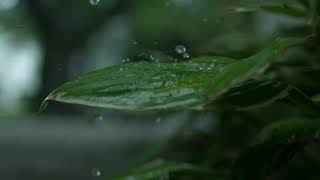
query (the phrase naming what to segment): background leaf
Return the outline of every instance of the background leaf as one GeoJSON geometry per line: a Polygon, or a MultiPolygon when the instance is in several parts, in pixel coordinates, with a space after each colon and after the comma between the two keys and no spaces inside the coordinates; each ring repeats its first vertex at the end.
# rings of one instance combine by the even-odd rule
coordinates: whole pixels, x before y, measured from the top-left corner
{"type": "Polygon", "coordinates": [[[289,90],[288,95],[288,99],[294,104],[299,107],[300,107],[300,109],[304,110],[305,113],[312,116],[319,117],[320,115],[320,106],[314,101],[301,91],[298,89],[293,87],[289,90]]]}
{"type": "Polygon", "coordinates": [[[258,53],[248,58],[239,61],[223,68],[221,72],[215,77],[210,85],[208,92],[209,96],[209,99],[213,100],[222,94],[228,91],[228,90],[236,85],[255,77],[263,74],[263,73],[270,65],[273,62],[279,57],[284,50],[290,46],[296,45],[304,42],[304,39],[290,38],[286,38],[284,39],[277,39],[270,47],[265,49],[258,53]]]}
{"type": "Polygon", "coordinates": [[[127,175],[122,177],[116,177],[111,180],[127,180],[129,179],[150,180],[171,179],[172,176],[176,176],[181,175],[179,176],[188,175],[188,179],[193,176],[203,179],[224,179],[228,177],[230,175],[228,170],[217,170],[219,171],[210,170],[206,168],[198,167],[188,164],[179,164],[167,162],[160,161],[160,162],[153,163],[145,166],[142,168],[138,169],[127,175]]]}
{"type": "Polygon", "coordinates": [[[247,2],[241,3],[238,7],[234,8],[235,11],[241,13],[249,13],[259,11],[264,11],[269,12],[275,14],[285,15],[294,17],[299,18],[308,18],[309,14],[306,8],[308,8],[309,4],[305,2],[297,0],[279,0],[277,1],[267,1],[247,2]]]}
{"type": "Polygon", "coordinates": [[[211,103],[210,105],[221,108],[241,110],[246,110],[261,107],[270,104],[274,103],[276,100],[281,99],[288,96],[289,87],[286,83],[275,81],[267,80],[269,81],[264,81],[260,80],[260,81],[251,80],[244,83],[239,86],[234,87],[211,103]]]}
{"type": "Polygon", "coordinates": [[[319,140],[320,136],[320,122],[301,118],[292,119],[276,122],[271,124],[264,128],[261,132],[257,137],[254,145],[243,152],[235,163],[233,171],[233,176],[238,180],[248,180],[252,179],[259,180],[265,179],[280,168],[292,158],[296,153],[300,151],[308,144],[319,140]]]}

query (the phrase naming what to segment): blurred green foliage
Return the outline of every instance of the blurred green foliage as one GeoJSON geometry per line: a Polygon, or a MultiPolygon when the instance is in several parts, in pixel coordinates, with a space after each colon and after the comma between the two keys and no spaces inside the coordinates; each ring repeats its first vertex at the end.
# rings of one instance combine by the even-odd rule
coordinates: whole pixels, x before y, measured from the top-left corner
{"type": "MultiPolygon", "coordinates": [[[[220,5],[209,0],[204,8],[201,3],[183,4],[177,9],[171,5],[172,1],[162,2],[142,1],[135,6],[133,16],[136,23],[135,30],[143,43],[151,44],[154,39],[167,38],[174,44],[184,42],[201,56],[205,54],[200,48],[208,36],[215,37],[219,36],[221,32],[228,34],[246,32],[248,28],[245,23],[250,24],[250,19],[241,20],[246,17],[240,14],[235,17],[233,13],[255,13],[262,11],[304,20],[299,26],[288,28],[289,32],[304,27],[310,31],[300,31],[300,38],[288,38],[278,39],[259,52],[250,57],[226,64],[221,67],[213,63],[219,62],[224,63],[223,59],[212,57],[207,58],[210,63],[206,67],[201,67],[202,59],[188,59],[189,63],[181,63],[173,62],[171,66],[167,64],[161,63],[162,59],[149,59],[154,63],[131,63],[127,65],[115,66],[92,72],[64,85],[52,92],[46,100],[50,100],[101,107],[140,111],[151,109],[161,110],[180,109],[206,109],[198,107],[208,104],[220,107],[220,112],[214,111],[219,117],[219,132],[214,134],[208,133],[204,137],[194,134],[181,141],[181,134],[177,132],[177,137],[171,144],[159,149],[158,156],[164,155],[169,156],[175,148],[188,147],[183,150],[189,152],[182,160],[210,170],[211,173],[223,169],[228,172],[222,177],[212,177],[206,172],[200,172],[202,179],[237,179],[241,180],[256,179],[296,179],[285,172],[290,172],[290,167],[283,172],[284,167],[292,165],[291,160],[301,154],[308,145],[319,142],[320,127],[318,122],[320,106],[309,97],[316,96],[319,91],[317,80],[307,83],[299,84],[299,77],[313,79],[319,75],[308,76],[307,74],[319,74],[318,50],[319,46],[319,19],[317,1],[280,2],[275,3],[265,2],[248,3],[230,8],[231,12],[226,9],[207,10],[220,5]],[[264,79],[286,82],[288,86],[277,84],[268,86],[263,89],[259,83],[246,82],[264,79]],[[214,66],[216,73],[206,74],[209,79],[203,78],[201,74],[193,73],[211,69],[209,65],[214,66]],[[252,101],[261,103],[258,105],[246,110],[245,105],[252,101]],[[221,22],[206,23],[212,21],[211,16],[224,20],[221,22]],[[204,84],[200,89],[193,84],[196,80],[204,84]],[[238,105],[242,111],[228,107],[238,105]],[[127,77],[121,81],[116,75],[127,77]],[[208,26],[214,27],[211,31],[207,31],[208,26]],[[230,13],[233,21],[228,22],[230,13]],[[310,70],[303,66],[311,65],[310,70]],[[261,135],[255,135],[262,129],[261,135]],[[291,47],[299,44],[299,48],[291,47]],[[202,15],[206,19],[199,19],[202,15]],[[202,14],[205,11],[211,14],[202,14]],[[287,112],[286,108],[293,109],[287,112]]],[[[151,167],[127,176],[121,179],[197,179],[193,168],[186,168],[182,165],[165,165],[155,168],[151,167]],[[185,170],[185,176],[179,177],[175,176],[175,171],[185,170]]],[[[223,53],[232,57],[239,56],[230,45],[223,53]]],[[[305,178],[312,179],[320,176],[315,169],[313,174],[305,174],[305,178]]],[[[228,45],[236,42],[225,37],[220,40],[228,45]]],[[[294,165],[304,167],[307,161],[303,161],[294,165]]],[[[259,45],[260,39],[254,38],[255,43],[259,45]]],[[[176,48],[176,53],[181,54],[176,48]]],[[[210,50],[214,46],[208,46],[210,50]]]]}
{"type": "MultiPolygon", "coordinates": [[[[139,163],[142,167],[135,168],[131,173],[120,176],[114,179],[218,179],[260,180],[265,179],[319,179],[320,156],[319,135],[320,57],[319,45],[320,41],[320,4],[315,0],[274,0],[270,1],[246,0],[241,1],[229,0],[216,1],[208,0],[172,0],[102,1],[96,6],[90,6],[87,1],[44,1],[26,0],[23,4],[39,34],[44,53],[42,75],[43,84],[38,95],[32,99],[34,109],[54,89],[64,83],[70,81],[52,92],[47,100],[51,100],[117,109],[124,112],[118,112],[134,121],[145,115],[154,116],[176,114],[177,110],[198,109],[203,111],[193,111],[183,126],[168,142],[151,148],[150,152],[142,153],[139,163]],[[90,57],[89,37],[96,36],[103,39],[101,32],[108,32],[108,37],[90,57]],[[106,53],[99,59],[94,55],[107,51],[103,43],[109,43],[109,47],[120,45],[109,51],[117,51],[123,57],[114,59],[106,53]],[[120,17],[119,23],[125,25],[120,29],[128,35],[123,44],[119,44],[118,29],[111,31],[117,25],[116,20],[120,17]],[[86,74],[72,81],[74,74],[78,75],[96,68],[86,68],[86,64],[96,64],[99,68],[103,63],[107,68],[86,74]],[[175,50],[178,45],[185,47],[189,57],[183,56],[175,50]],[[212,115],[206,121],[199,118],[204,114],[212,115]],[[147,163],[160,158],[166,161],[147,163]],[[199,124],[205,127],[200,130],[195,130],[199,124]],[[148,108],[159,111],[145,112],[148,108]],[[131,61],[121,64],[121,61],[131,61]],[[226,59],[231,62],[223,63],[226,59]],[[62,70],[57,71],[60,66],[62,70]]],[[[69,105],[55,104],[46,110],[57,113],[77,113],[83,109],[69,105]]],[[[111,177],[100,177],[107,179],[111,177]]]]}

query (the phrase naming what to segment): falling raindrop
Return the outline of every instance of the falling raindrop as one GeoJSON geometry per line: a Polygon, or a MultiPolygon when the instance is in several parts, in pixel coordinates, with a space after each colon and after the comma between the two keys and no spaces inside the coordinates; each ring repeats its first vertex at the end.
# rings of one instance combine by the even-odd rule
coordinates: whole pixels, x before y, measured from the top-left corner
{"type": "Polygon", "coordinates": [[[62,64],[58,64],[58,69],[57,69],[60,73],[62,70],[62,64]]]}
{"type": "Polygon", "coordinates": [[[161,119],[162,120],[159,116],[156,120],[156,123],[161,123],[161,119]]]}
{"type": "Polygon", "coordinates": [[[186,53],[187,50],[185,46],[181,45],[177,45],[175,48],[176,53],[181,55],[182,54],[186,53]]]}
{"type": "Polygon", "coordinates": [[[125,63],[126,61],[126,59],[120,56],[120,59],[122,63],[125,63]]]}
{"type": "Polygon", "coordinates": [[[121,72],[125,69],[122,68],[120,68],[119,71],[121,72]]]}
{"type": "Polygon", "coordinates": [[[120,58],[122,63],[130,62],[132,60],[129,58],[125,58],[127,59],[121,58],[120,58]]]}
{"type": "Polygon", "coordinates": [[[132,176],[129,176],[125,179],[128,180],[136,180],[136,178],[132,176]]]}
{"type": "Polygon", "coordinates": [[[94,168],[91,170],[92,176],[96,177],[100,177],[101,175],[101,171],[99,170],[100,169],[94,168]]]}
{"type": "Polygon", "coordinates": [[[203,22],[205,23],[209,20],[207,18],[203,18],[203,22]]]}
{"type": "Polygon", "coordinates": [[[94,6],[99,4],[100,0],[90,0],[90,4],[94,6]]]}
{"type": "Polygon", "coordinates": [[[95,118],[96,121],[102,121],[103,119],[103,115],[96,115],[95,118]]]}
{"type": "Polygon", "coordinates": [[[168,7],[172,5],[172,2],[169,0],[165,3],[165,7],[166,6],[168,7]]]}

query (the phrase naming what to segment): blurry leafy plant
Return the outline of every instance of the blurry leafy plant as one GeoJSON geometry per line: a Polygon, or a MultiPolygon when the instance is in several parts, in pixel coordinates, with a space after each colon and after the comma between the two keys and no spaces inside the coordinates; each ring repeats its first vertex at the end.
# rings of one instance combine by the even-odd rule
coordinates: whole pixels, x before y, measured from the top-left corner
{"type": "Polygon", "coordinates": [[[213,171],[209,169],[201,167],[196,167],[192,165],[188,164],[178,164],[161,161],[157,160],[157,161],[144,165],[144,167],[141,167],[135,170],[126,176],[113,178],[113,180],[118,180],[139,179],[143,180],[154,179],[165,179],[171,177],[169,176],[180,177],[185,177],[187,173],[189,178],[190,177],[204,179],[220,179],[230,175],[230,171],[222,170],[217,170],[213,171]]]}
{"type": "MultiPolygon", "coordinates": [[[[315,97],[312,101],[305,93],[289,81],[281,72],[282,68],[291,69],[295,61],[279,61],[294,45],[317,51],[319,34],[319,17],[317,13],[319,8],[316,1],[297,0],[289,2],[279,1],[275,4],[261,2],[254,4],[248,4],[234,9],[238,12],[253,12],[263,10],[268,12],[306,19],[313,27],[313,31],[305,38],[279,38],[268,47],[250,57],[237,60],[225,57],[202,56],[183,63],[159,63],[145,62],[131,63],[118,65],[91,72],[63,85],[52,92],[42,104],[41,109],[45,109],[48,101],[56,101],[129,111],[193,109],[191,110],[210,110],[218,113],[226,111],[235,113],[239,110],[246,112],[257,111],[281,103],[294,105],[301,112],[300,117],[292,117],[286,120],[268,121],[267,126],[256,136],[254,142],[246,148],[242,146],[237,156],[221,168],[217,160],[205,168],[202,163],[198,165],[167,163],[163,162],[146,166],[126,176],[113,178],[117,179],[216,179],[259,180],[272,178],[276,173],[309,144],[316,143],[320,140],[320,127],[319,118],[320,110],[318,105],[319,89],[309,93],[315,97]]],[[[311,53],[310,61],[317,58],[317,53],[311,53]]],[[[311,62],[316,63],[318,67],[320,62],[311,62]]]]}

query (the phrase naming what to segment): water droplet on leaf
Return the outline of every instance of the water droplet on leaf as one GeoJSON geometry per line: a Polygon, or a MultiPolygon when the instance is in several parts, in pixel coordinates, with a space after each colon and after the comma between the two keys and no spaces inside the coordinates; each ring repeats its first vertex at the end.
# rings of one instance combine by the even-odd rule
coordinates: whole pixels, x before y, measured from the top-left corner
{"type": "Polygon", "coordinates": [[[211,64],[207,69],[207,70],[211,70],[214,66],[214,64],[211,64]]]}

